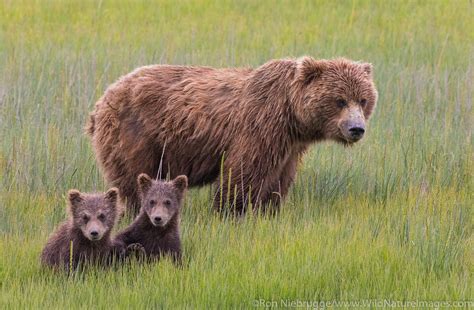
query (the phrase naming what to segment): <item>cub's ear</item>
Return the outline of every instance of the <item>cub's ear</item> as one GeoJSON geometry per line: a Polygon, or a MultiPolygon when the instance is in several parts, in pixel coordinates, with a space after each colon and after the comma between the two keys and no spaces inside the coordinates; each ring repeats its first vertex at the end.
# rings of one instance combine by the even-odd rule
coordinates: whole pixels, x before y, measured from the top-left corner
{"type": "Polygon", "coordinates": [[[370,63],[362,63],[361,65],[365,73],[370,77],[372,76],[373,69],[373,65],[370,63]]]}
{"type": "Polygon", "coordinates": [[[105,194],[105,199],[109,201],[113,204],[116,204],[118,196],[118,189],[114,187],[115,188],[110,188],[105,194]]]}
{"type": "Polygon", "coordinates": [[[74,206],[78,204],[83,201],[83,197],[81,193],[78,190],[74,189],[70,189],[68,193],[68,201],[70,202],[71,206],[74,206]]]}
{"type": "Polygon", "coordinates": [[[145,194],[150,188],[152,184],[152,179],[145,173],[143,173],[138,176],[137,181],[138,185],[138,189],[141,194],[145,194]]]}
{"type": "Polygon", "coordinates": [[[172,181],[174,187],[181,191],[184,191],[188,186],[188,180],[187,176],[183,175],[181,175],[177,177],[172,181]]]}
{"type": "Polygon", "coordinates": [[[70,215],[70,216],[74,217],[79,207],[79,205],[84,199],[84,198],[81,193],[78,190],[74,189],[70,189],[68,193],[68,211],[70,215]]]}
{"type": "Polygon", "coordinates": [[[328,65],[327,60],[316,60],[309,56],[305,56],[297,59],[296,74],[296,79],[300,81],[306,85],[313,81],[321,76],[323,72],[327,69],[328,65]]]}

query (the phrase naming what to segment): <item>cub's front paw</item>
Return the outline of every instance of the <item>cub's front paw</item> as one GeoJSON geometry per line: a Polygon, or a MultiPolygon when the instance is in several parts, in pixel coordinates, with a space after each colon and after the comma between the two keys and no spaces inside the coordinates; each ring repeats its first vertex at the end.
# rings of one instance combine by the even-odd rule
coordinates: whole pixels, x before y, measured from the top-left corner
{"type": "Polygon", "coordinates": [[[137,243],[134,243],[127,246],[127,255],[135,255],[138,257],[145,256],[146,254],[146,252],[144,248],[141,244],[137,243]]]}

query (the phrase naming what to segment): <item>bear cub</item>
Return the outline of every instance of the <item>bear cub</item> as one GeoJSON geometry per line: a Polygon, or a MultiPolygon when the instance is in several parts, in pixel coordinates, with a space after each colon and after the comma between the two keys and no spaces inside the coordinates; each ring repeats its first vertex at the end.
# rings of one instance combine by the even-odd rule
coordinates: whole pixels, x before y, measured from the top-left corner
{"type": "Polygon", "coordinates": [[[94,263],[102,265],[110,263],[114,255],[124,251],[118,246],[112,243],[110,235],[112,229],[121,213],[120,207],[117,202],[118,198],[118,188],[111,188],[106,193],[94,194],[81,193],[77,190],[73,189],[68,192],[68,203],[69,219],[62,224],[50,237],[45,247],[42,252],[41,261],[43,265],[55,268],[63,268],[67,269],[88,263],[94,263]]]}
{"type": "Polygon", "coordinates": [[[138,186],[138,191],[141,201],[141,208],[138,216],[132,223],[115,237],[114,242],[123,247],[131,247],[137,248],[136,245],[142,245],[140,250],[145,256],[147,260],[156,260],[163,256],[170,256],[176,264],[181,263],[181,246],[179,226],[180,218],[180,210],[184,199],[184,195],[188,185],[188,180],[186,176],[182,175],[177,177],[171,181],[154,180],[146,174],[143,173],[138,176],[137,182],[138,186]]]}

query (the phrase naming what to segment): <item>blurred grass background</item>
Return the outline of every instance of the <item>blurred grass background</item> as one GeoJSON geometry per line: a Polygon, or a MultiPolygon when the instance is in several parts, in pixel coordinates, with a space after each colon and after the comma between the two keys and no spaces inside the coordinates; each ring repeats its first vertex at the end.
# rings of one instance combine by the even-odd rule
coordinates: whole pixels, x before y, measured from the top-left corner
{"type": "Polygon", "coordinates": [[[473,142],[472,138],[474,79],[474,4],[470,1],[92,1],[48,1],[0,0],[0,308],[181,307],[220,308],[224,306],[250,307],[254,299],[347,300],[378,299],[409,300],[470,300],[474,299],[473,177],[473,142]],[[210,188],[190,190],[184,209],[182,230],[187,267],[180,271],[167,262],[143,266],[133,262],[115,271],[92,270],[70,278],[41,269],[38,256],[49,234],[65,216],[65,192],[72,187],[83,191],[106,190],[106,185],[96,165],[91,147],[82,129],[95,102],[109,84],[137,66],[154,63],[224,66],[258,66],[270,59],[303,55],[319,58],[345,57],[373,62],[380,99],[366,138],[351,149],[328,143],[315,145],[300,167],[298,178],[280,214],[274,218],[248,217],[235,222],[219,218],[211,211],[210,188]]]}

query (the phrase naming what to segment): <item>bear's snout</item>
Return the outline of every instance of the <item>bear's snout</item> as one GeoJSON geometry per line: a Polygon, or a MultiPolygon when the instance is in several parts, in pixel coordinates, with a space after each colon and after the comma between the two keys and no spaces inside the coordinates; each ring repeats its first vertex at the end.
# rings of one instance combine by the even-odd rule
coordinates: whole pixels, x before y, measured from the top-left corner
{"type": "Polygon", "coordinates": [[[97,221],[90,221],[86,227],[85,228],[84,234],[88,239],[92,241],[96,241],[101,240],[104,235],[105,231],[105,227],[103,227],[103,225],[97,221]]]}
{"type": "Polygon", "coordinates": [[[352,143],[359,141],[364,136],[365,130],[365,124],[363,121],[359,120],[347,120],[347,121],[341,123],[340,129],[344,137],[347,142],[352,143]]]}
{"type": "Polygon", "coordinates": [[[167,224],[171,217],[171,214],[163,207],[157,207],[149,214],[149,218],[154,227],[163,227],[167,224]]]}
{"type": "Polygon", "coordinates": [[[356,125],[356,126],[350,128],[349,131],[349,132],[351,136],[354,140],[358,140],[362,138],[364,134],[365,130],[365,128],[364,127],[360,125],[356,125]]]}
{"type": "Polygon", "coordinates": [[[366,130],[365,123],[365,119],[363,115],[362,110],[356,106],[351,106],[343,112],[339,125],[339,129],[342,134],[347,142],[352,143],[359,141],[363,137],[366,130]]]}

